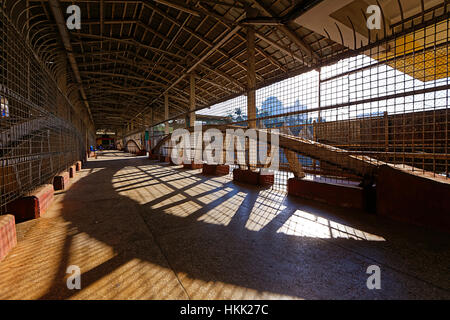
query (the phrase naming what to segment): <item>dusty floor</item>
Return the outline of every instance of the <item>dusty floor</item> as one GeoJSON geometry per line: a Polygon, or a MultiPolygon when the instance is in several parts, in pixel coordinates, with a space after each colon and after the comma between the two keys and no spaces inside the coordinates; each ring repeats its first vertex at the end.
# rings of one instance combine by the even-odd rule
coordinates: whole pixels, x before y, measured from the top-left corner
{"type": "Polygon", "coordinates": [[[0,264],[0,299],[7,299],[286,299],[379,299],[384,298],[417,299],[450,298],[450,239],[448,235],[403,225],[361,212],[334,208],[289,197],[282,193],[236,185],[228,177],[210,178],[202,176],[199,169],[190,171],[117,152],[107,152],[89,164],[78,174],[69,190],[57,193],[55,203],[41,219],[18,224],[18,244],[0,264]],[[66,285],[67,269],[71,264],[81,268],[81,290],[69,290],[66,285]],[[381,269],[381,290],[367,290],[367,267],[377,264],[381,269]]]}

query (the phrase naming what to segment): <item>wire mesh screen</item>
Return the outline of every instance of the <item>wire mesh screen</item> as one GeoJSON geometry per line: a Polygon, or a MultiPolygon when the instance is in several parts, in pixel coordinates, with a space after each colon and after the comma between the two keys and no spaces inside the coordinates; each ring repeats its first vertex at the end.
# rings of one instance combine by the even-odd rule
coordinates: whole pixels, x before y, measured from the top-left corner
{"type": "Polygon", "coordinates": [[[409,30],[403,29],[381,41],[376,42],[314,66],[307,72],[256,90],[256,119],[248,119],[246,94],[196,112],[197,121],[205,125],[233,124],[247,127],[251,120],[255,120],[259,129],[279,129],[281,134],[289,138],[280,147],[280,170],[275,173],[275,189],[285,189],[288,178],[292,177],[293,158],[288,159],[285,152],[296,151],[296,162],[300,163],[307,178],[338,183],[358,184],[371,169],[381,164],[390,163],[418,173],[431,172],[434,176],[449,177],[448,165],[449,159],[449,69],[448,65],[449,49],[449,18],[436,17],[433,22],[409,24],[409,30]]]}
{"type": "Polygon", "coordinates": [[[425,27],[415,27],[408,33],[390,39],[370,48],[362,54],[350,57],[330,66],[321,69],[321,120],[316,129],[317,141],[348,150],[354,155],[364,155],[376,160],[397,164],[412,170],[430,171],[437,175],[448,176],[448,137],[449,131],[448,118],[449,78],[448,60],[449,52],[449,22],[447,19],[425,27]]]}
{"type": "MultiPolygon", "coordinates": [[[[1,106],[0,129],[0,213],[6,213],[8,203],[42,184],[51,183],[54,176],[65,170],[76,161],[83,158],[88,137],[83,123],[74,111],[70,101],[59,90],[54,79],[50,74],[44,63],[37,58],[22,36],[10,22],[4,11],[0,10],[0,92],[1,106]]],[[[55,62],[46,60],[47,65],[55,62]]]]}

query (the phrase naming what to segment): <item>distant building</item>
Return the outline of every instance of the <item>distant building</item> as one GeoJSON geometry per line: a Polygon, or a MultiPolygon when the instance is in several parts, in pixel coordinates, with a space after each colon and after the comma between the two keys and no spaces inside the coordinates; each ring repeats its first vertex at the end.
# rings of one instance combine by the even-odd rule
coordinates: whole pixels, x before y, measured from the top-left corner
{"type": "Polygon", "coordinates": [[[276,97],[272,96],[265,99],[257,113],[257,118],[263,118],[260,123],[266,128],[274,128],[283,126],[285,121],[283,117],[275,118],[276,117],[270,118],[264,118],[269,117],[285,113],[283,103],[276,97]]]}
{"type": "MultiPolygon", "coordinates": [[[[267,128],[278,128],[285,127],[285,131],[293,135],[302,137],[312,139],[313,135],[313,130],[312,125],[305,126],[305,124],[312,124],[313,119],[308,117],[307,112],[291,115],[276,117],[278,115],[282,115],[291,112],[307,110],[308,106],[301,105],[299,100],[296,100],[293,106],[285,108],[282,102],[277,97],[271,96],[264,101],[257,113],[257,118],[263,118],[265,119],[260,120],[260,126],[267,128]],[[270,118],[264,118],[269,116],[270,118]]],[[[307,157],[299,156],[299,160],[304,165],[308,166],[312,165],[312,159],[307,157]]],[[[283,163],[287,163],[287,159],[283,151],[281,149],[280,156],[280,161],[283,163]]]]}

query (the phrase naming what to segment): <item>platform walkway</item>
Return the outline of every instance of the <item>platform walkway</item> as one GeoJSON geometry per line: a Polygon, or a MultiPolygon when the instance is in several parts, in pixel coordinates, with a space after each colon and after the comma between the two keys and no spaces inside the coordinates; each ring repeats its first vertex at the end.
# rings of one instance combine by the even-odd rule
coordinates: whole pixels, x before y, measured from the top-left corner
{"type": "Polygon", "coordinates": [[[227,177],[203,177],[198,170],[187,170],[119,152],[106,151],[96,159],[92,159],[77,176],[69,190],[57,193],[55,202],[42,218],[17,225],[19,243],[0,264],[0,299],[283,299],[380,299],[384,298],[423,299],[450,298],[450,239],[448,235],[407,226],[357,211],[334,208],[289,197],[283,193],[236,184],[227,177]],[[381,269],[382,290],[368,290],[366,268],[377,264],[381,269]],[[81,290],[69,290],[66,285],[67,267],[76,264],[81,270],[81,290]]]}

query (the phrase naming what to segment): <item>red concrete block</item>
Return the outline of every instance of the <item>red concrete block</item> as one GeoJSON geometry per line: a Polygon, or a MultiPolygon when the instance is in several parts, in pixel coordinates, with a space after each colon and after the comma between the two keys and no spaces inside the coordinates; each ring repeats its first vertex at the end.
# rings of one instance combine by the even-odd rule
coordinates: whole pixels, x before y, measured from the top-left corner
{"type": "Polygon", "coordinates": [[[202,173],[206,175],[216,175],[220,176],[224,175],[228,175],[230,170],[228,165],[213,165],[204,163],[202,169],[202,173]]]}
{"type": "Polygon", "coordinates": [[[69,172],[64,172],[59,175],[54,177],[53,182],[53,186],[55,191],[64,190],[67,188],[70,182],[69,172]]]}
{"type": "Polygon", "coordinates": [[[69,176],[70,178],[74,178],[76,170],[76,166],[74,165],[72,165],[69,169],[69,176]]]}
{"type": "Polygon", "coordinates": [[[45,213],[51,204],[54,198],[54,192],[53,185],[47,184],[43,185],[33,192],[28,195],[11,202],[7,206],[7,211],[15,216],[16,222],[22,222],[27,220],[39,218],[41,216],[45,213]]]}
{"type": "Polygon", "coordinates": [[[209,175],[214,175],[216,173],[217,165],[204,164],[202,170],[202,174],[209,175]]]}
{"type": "Polygon", "coordinates": [[[202,169],[203,167],[203,163],[197,163],[199,164],[195,163],[191,163],[193,164],[191,166],[193,170],[202,169]]]}
{"type": "Polygon", "coordinates": [[[215,174],[220,176],[224,175],[228,175],[230,171],[230,169],[229,165],[217,165],[216,169],[215,174]]]}
{"type": "Polygon", "coordinates": [[[299,197],[326,203],[335,206],[352,208],[363,209],[365,204],[363,188],[355,186],[327,183],[295,178],[288,179],[288,194],[299,197]]]}
{"type": "Polygon", "coordinates": [[[27,197],[22,197],[9,203],[7,206],[7,212],[14,215],[17,222],[21,222],[33,219],[36,219],[40,217],[39,203],[37,198],[33,196],[25,196],[27,197]]]}
{"type": "Polygon", "coordinates": [[[420,226],[432,228],[443,231],[450,232],[450,181],[443,178],[415,174],[399,168],[392,167],[388,165],[382,165],[378,171],[376,193],[376,210],[378,214],[400,221],[420,226]]]}
{"type": "Polygon", "coordinates": [[[191,164],[192,163],[183,163],[183,168],[186,169],[190,169],[188,170],[192,169],[191,164]]]}
{"type": "Polygon", "coordinates": [[[233,181],[239,182],[243,182],[244,179],[243,176],[244,171],[240,169],[237,168],[233,170],[233,181]]]}
{"type": "Polygon", "coordinates": [[[259,185],[259,172],[256,172],[249,170],[234,169],[233,172],[233,181],[249,184],[255,185],[259,185]]]}
{"type": "Polygon", "coordinates": [[[203,168],[203,163],[197,164],[192,162],[190,163],[183,163],[183,167],[186,169],[192,170],[201,169],[203,168]]]}
{"type": "Polygon", "coordinates": [[[76,167],[76,171],[80,171],[82,167],[82,162],[81,161],[77,161],[75,165],[76,167]]]}
{"type": "Polygon", "coordinates": [[[4,260],[3,259],[8,253],[17,243],[16,231],[15,224],[15,219],[13,215],[7,214],[9,215],[1,215],[0,218],[0,261],[4,260]]]}
{"type": "Polygon", "coordinates": [[[259,177],[259,185],[267,187],[272,186],[274,183],[274,174],[260,174],[259,177]]]}

